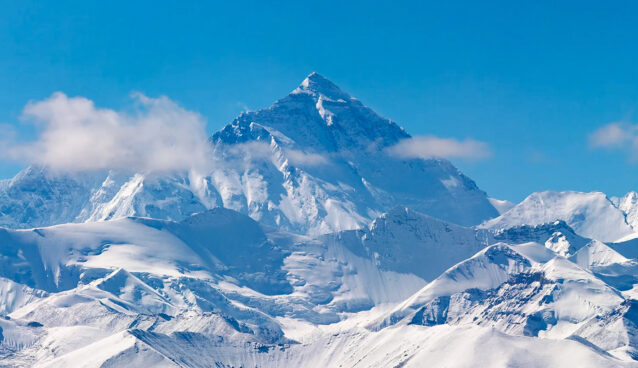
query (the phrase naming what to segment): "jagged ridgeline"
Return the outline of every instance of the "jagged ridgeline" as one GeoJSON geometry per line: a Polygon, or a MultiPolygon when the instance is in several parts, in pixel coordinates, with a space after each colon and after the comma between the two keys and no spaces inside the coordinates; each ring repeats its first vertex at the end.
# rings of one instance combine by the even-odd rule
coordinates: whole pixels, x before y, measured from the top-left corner
{"type": "Polygon", "coordinates": [[[153,174],[129,172],[118,170],[69,174],[53,172],[43,167],[30,167],[0,186],[0,225],[15,228],[26,228],[72,222],[100,221],[130,216],[140,216],[179,221],[195,213],[216,207],[229,208],[243,213],[262,223],[298,233],[317,234],[359,228],[366,225],[375,217],[398,205],[407,207],[461,225],[475,225],[498,214],[477,185],[445,159],[399,159],[388,154],[387,148],[410,136],[400,126],[376,113],[317,73],[313,73],[306,78],[298,88],[266,109],[243,113],[209,139],[213,149],[210,172],[198,173],[196,183],[190,173],[153,174]]]}
{"type": "Polygon", "coordinates": [[[388,148],[410,137],[400,126],[378,115],[315,72],[297,88],[267,109],[244,113],[210,138],[210,170],[203,172],[139,173],[120,170],[64,173],[32,165],[0,187],[0,366],[73,367],[638,367],[638,288],[637,193],[611,199],[602,193],[538,192],[516,205],[490,198],[446,159],[398,159],[388,148]]]}

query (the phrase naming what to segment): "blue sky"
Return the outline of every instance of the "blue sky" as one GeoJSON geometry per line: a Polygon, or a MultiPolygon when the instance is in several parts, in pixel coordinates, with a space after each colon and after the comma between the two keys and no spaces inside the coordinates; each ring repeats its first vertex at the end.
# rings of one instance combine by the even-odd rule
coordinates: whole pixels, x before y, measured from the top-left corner
{"type": "MultiPolygon", "coordinates": [[[[89,98],[99,106],[118,110],[130,105],[130,93],[137,90],[149,96],[165,95],[206,118],[208,133],[220,128],[245,108],[259,109],[288,93],[311,71],[318,71],[383,115],[398,122],[412,134],[479,140],[489,144],[493,156],[479,161],[452,161],[491,196],[517,201],[536,190],[600,190],[614,196],[638,188],[636,155],[630,146],[638,104],[638,3],[632,2],[446,2],[332,2],[176,2],[172,1],[40,2],[6,0],[0,4],[0,122],[17,128],[20,140],[33,139],[34,127],[20,122],[20,115],[27,102],[43,100],[56,91],[89,98]],[[612,122],[621,122],[628,140],[593,149],[590,143],[591,133],[612,122]]],[[[24,164],[0,161],[0,178],[12,177],[24,164]]]]}

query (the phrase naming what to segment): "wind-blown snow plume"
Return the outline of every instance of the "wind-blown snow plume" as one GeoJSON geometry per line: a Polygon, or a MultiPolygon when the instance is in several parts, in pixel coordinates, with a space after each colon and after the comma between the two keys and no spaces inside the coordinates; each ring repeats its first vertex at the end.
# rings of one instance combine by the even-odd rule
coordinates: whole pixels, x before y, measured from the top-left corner
{"type": "Polygon", "coordinates": [[[206,138],[205,123],[199,114],[183,109],[167,97],[151,98],[139,93],[131,94],[136,103],[134,112],[129,114],[104,108],[97,108],[91,100],[83,97],[69,97],[63,93],[57,92],[45,100],[28,103],[22,114],[26,122],[35,122],[42,130],[35,141],[24,144],[12,144],[5,151],[9,159],[44,165],[56,170],[73,171],[100,169],[123,169],[148,172],[153,171],[162,171],[204,169],[209,161],[210,148],[206,138]]]}
{"type": "Polygon", "coordinates": [[[411,138],[405,139],[388,148],[387,151],[390,155],[403,158],[420,158],[424,159],[433,158],[458,158],[470,160],[477,160],[484,159],[491,156],[491,151],[486,143],[469,138],[462,141],[451,138],[441,138],[433,136],[417,136],[411,138]]]}

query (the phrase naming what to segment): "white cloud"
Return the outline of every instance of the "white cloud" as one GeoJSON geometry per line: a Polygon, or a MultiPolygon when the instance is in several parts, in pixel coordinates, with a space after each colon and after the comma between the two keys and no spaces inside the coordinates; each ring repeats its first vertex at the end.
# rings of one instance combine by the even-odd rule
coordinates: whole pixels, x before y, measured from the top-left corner
{"type": "Polygon", "coordinates": [[[230,155],[221,157],[222,160],[231,160],[241,158],[248,161],[259,160],[270,160],[273,154],[273,150],[269,143],[262,141],[249,141],[247,142],[234,144],[226,147],[225,146],[226,152],[230,155]]]}
{"type": "Polygon", "coordinates": [[[590,148],[606,148],[619,150],[628,152],[630,161],[634,161],[638,160],[638,124],[632,124],[624,122],[613,122],[602,127],[590,134],[589,138],[590,148]]]}
{"type": "Polygon", "coordinates": [[[297,150],[288,149],[285,152],[287,158],[292,165],[301,166],[316,166],[328,164],[329,160],[325,156],[317,153],[310,153],[297,150]]]}
{"type": "Polygon", "coordinates": [[[418,136],[403,140],[392,146],[387,148],[387,152],[393,156],[403,158],[419,158],[423,159],[436,158],[457,158],[471,160],[477,160],[484,159],[491,156],[491,151],[486,143],[471,139],[459,140],[451,138],[441,138],[433,136],[418,136]]]}
{"type": "Polygon", "coordinates": [[[83,97],[69,97],[59,91],[43,101],[30,102],[23,110],[24,121],[37,124],[40,133],[35,141],[19,144],[15,143],[3,150],[7,158],[20,161],[45,165],[55,169],[70,171],[101,169],[127,169],[138,171],[204,170],[210,163],[210,147],[205,130],[205,123],[199,114],[185,110],[166,97],[150,98],[137,92],[131,96],[136,101],[134,112],[129,114],[103,108],[97,108],[91,100],[83,97]]]}
{"type": "MultiPolygon", "coordinates": [[[[275,152],[271,144],[264,141],[253,141],[231,145],[224,148],[231,155],[221,156],[222,160],[233,160],[240,157],[244,160],[250,161],[261,160],[273,160],[275,152]]],[[[313,152],[307,152],[290,148],[283,148],[283,157],[292,165],[303,167],[316,166],[328,164],[329,160],[326,155],[313,152]]],[[[219,165],[224,164],[219,162],[219,165]]]]}
{"type": "Polygon", "coordinates": [[[620,122],[614,122],[601,127],[590,135],[590,144],[593,148],[616,147],[621,147],[632,141],[637,136],[638,130],[638,125],[634,125],[620,122]]]}

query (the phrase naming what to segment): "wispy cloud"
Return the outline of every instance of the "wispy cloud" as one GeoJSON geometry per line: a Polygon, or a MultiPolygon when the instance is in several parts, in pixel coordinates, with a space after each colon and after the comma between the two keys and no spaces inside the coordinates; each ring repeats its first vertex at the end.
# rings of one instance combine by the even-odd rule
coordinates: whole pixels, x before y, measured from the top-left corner
{"type": "Polygon", "coordinates": [[[531,163],[535,164],[539,164],[548,162],[550,160],[546,153],[544,152],[532,149],[533,150],[527,150],[524,154],[524,156],[525,160],[531,163]]]}
{"type": "Polygon", "coordinates": [[[602,127],[590,134],[589,139],[590,148],[597,149],[604,148],[625,151],[629,155],[629,159],[633,161],[638,160],[638,124],[632,124],[624,122],[613,122],[602,127]]]}
{"type": "Polygon", "coordinates": [[[91,100],[83,97],[69,97],[63,93],[57,92],[45,100],[30,103],[24,108],[23,117],[26,123],[35,123],[41,131],[37,139],[27,143],[5,142],[4,157],[12,160],[45,165],[55,169],[70,171],[98,169],[124,169],[138,171],[163,171],[201,169],[210,163],[210,149],[205,131],[205,123],[199,114],[183,109],[167,97],[151,98],[139,93],[131,94],[135,104],[134,113],[125,113],[103,108],[97,108],[91,100]]]}
{"type": "Polygon", "coordinates": [[[226,146],[222,145],[224,149],[216,153],[223,155],[219,157],[222,160],[231,161],[240,158],[241,160],[252,161],[271,160],[273,156],[273,149],[269,143],[262,141],[249,141],[247,142],[234,144],[226,146]]]}
{"type": "Polygon", "coordinates": [[[251,111],[247,104],[241,101],[237,101],[236,104],[237,107],[241,109],[242,112],[247,112],[251,111]]]}
{"type": "MultiPolygon", "coordinates": [[[[271,144],[263,141],[248,142],[230,145],[224,147],[224,153],[229,153],[221,156],[222,160],[231,161],[240,158],[246,161],[271,160],[275,159],[275,152],[271,144]]],[[[309,167],[329,164],[329,153],[308,152],[291,148],[282,148],[283,158],[288,160],[291,165],[302,167],[309,167]]]]}
{"type": "Polygon", "coordinates": [[[330,163],[326,156],[318,153],[310,153],[298,150],[288,149],[284,151],[290,163],[296,166],[317,166],[324,165],[330,163]]]}
{"type": "Polygon", "coordinates": [[[443,138],[432,136],[418,136],[405,139],[386,149],[391,156],[403,158],[419,158],[423,159],[436,158],[446,158],[450,159],[457,158],[469,160],[480,160],[490,157],[492,153],[487,143],[471,139],[459,140],[451,138],[443,138]]]}
{"type": "Polygon", "coordinates": [[[601,127],[590,135],[590,143],[591,147],[596,148],[622,147],[629,143],[638,136],[638,125],[631,124],[623,122],[613,122],[601,127]]]}

